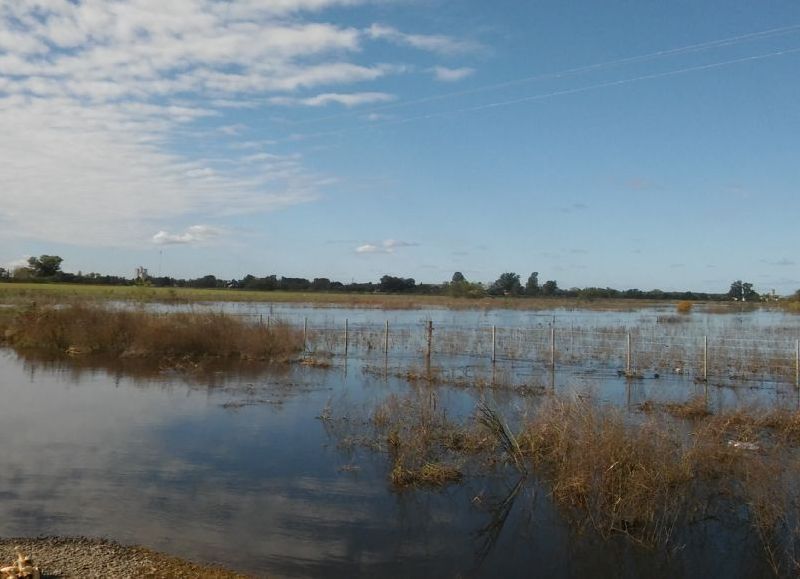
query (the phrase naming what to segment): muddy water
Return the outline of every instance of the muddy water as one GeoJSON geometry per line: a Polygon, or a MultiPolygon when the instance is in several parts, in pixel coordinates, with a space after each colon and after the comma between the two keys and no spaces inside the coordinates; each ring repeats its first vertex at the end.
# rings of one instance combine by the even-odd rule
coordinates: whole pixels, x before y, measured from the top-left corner
{"type": "MultiPolygon", "coordinates": [[[[330,424],[317,418],[327,405],[343,416],[336,424],[356,424],[365,409],[391,392],[406,392],[413,385],[374,370],[374,359],[353,359],[324,370],[297,366],[275,370],[218,368],[199,375],[161,372],[157,369],[92,361],[41,361],[0,349],[0,441],[0,533],[7,535],[90,535],[137,543],[201,561],[217,562],[258,575],[297,577],[621,577],[753,577],[770,575],[759,544],[747,530],[716,521],[693,528],[668,552],[640,548],[621,537],[603,540],[572,525],[532,480],[523,484],[507,511],[499,507],[516,482],[508,472],[491,473],[439,491],[421,490],[396,493],[388,486],[386,456],[345,444],[330,424]]],[[[436,388],[439,403],[458,413],[468,413],[479,395],[475,389],[444,385],[436,388]]],[[[609,378],[602,397],[623,403],[632,395],[625,382],[609,378]]],[[[523,403],[512,393],[501,390],[489,394],[502,409],[523,403]]]]}

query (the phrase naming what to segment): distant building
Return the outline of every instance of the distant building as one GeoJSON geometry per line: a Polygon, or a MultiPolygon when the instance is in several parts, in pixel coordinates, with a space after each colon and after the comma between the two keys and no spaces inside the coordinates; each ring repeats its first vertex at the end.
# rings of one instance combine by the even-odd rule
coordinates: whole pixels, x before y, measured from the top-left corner
{"type": "Polygon", "coordinates": [[[135,269],[135,277],[136,281],[147,281],[149,278],[148,270],[144,267],[140,266],[135,269]]]}

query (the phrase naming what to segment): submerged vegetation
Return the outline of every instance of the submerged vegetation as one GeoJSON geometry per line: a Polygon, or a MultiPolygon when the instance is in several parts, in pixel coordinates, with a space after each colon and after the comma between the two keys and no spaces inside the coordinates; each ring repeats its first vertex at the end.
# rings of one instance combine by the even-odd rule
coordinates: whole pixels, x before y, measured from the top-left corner
{"type": "Polygon", "coordinates": [[[135,310],[115,310],[78,304],[59,308],[49,307],[30,307],[18,313],[0,318],[0,335],[5,342],[16,349],[30,349],[75,355],[103,354],[112,356],[169,359],[231,358],[247,360],[284,360],[302,349],[302,335],[280,322],[267,327],[217,313],[180,313],[158,314],[135,310]]]}
{"type": "MultiPolygon", "coordinates": [[[[590,528],[605,538],[620,534],[641,545],[678,547],[692,528],[715,520],[747,527],[762,547],[772,570],[778,575],[793,574],[800,569],[795,553],[800,546],[800,491],[795,484],[800,468],[800,412],[748,409],[711,414],[699,398],[681,407],[646,404],[643,412],[632,414],[579,397],[544,396],[534,407],[514,417],[513,427],[495,410],[485,403],[478,403],[473,414],[459,419],[449,418],[431,389],[417,389],[405,396],[390,395],[360,422],[365,430],[357,435],[349,431],[348,440],[388,456],[387,480],[396,491],[414,487],[440,487],[476,477],[504,475],[545,489],[566,520],[581,528],[590,528]]],[[[325,421],[335,430],[336,420],[328,408],[325,421]]],[[[349,418],[341,421],[352,429],[356,422],[349,418]]]]}

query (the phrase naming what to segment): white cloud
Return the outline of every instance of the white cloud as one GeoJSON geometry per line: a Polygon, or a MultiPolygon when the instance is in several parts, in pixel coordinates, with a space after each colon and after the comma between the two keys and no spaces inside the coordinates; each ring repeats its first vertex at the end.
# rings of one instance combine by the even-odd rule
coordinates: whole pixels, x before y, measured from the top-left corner
{"type": "Polygon", "coordinates": [[[316,20],[326,8],[360,5],[371,0],[113,0],[24,0],[0,2],[0,192],[0,236],[89,245],[141,246],[159,226],[192,218],[272,210],[316,199],[332,178],[309,171],[300,155],[253,158],[271,142],[272,135],[260,135],[235,147],[225,142],[253,129],[236,124],[235,108],[267,107],[273,97],[310,107],[337,104],[349,107],[392,100],[391,94],[372,91],[334,91],[331,87],[372,81],[407,71],[406,65],[369,61],[362,46],[371,38],[443,53],[459,53],[470,45],[446,36],[407,35],[389,27],[373,26],[368,33],[356,28],[316,20]],[[221,142],[227,153],[218,159],[201,159],[196,156],[200,120],[205,136],[221,142]],[[318,95],[300,98],[292,92],[313,89],[318,95]]]}
{"type": "Polygon", "coordinates": [[[325,106],[332,103],[340,104],[346,107],[353,107],[366,104],[372,104],[386,102],[394,100],[394,96],[390,94],[379,92],[363,92],[359,93],[325,93],[310,97],[303,98],[287,97],[275,97],[270,99],[270,103],[288,106],[298,105],[312,107],[318,107],[325,106]]]}
{"type": "Polygon", "coordinates": [[[436,80],[443,82],[455,82],[471,76],[475,72],[473,68],[466,67],[458,68],[449,68],[441,66],[436,66],[431,69],[436,80]]]}
{"type": "Polygon", "coordinates": [[[391,239],[387,239],[379,244],[373,244],[369,243],[356,247],[355,252],[357,253],[370,254],[389,254],[394,253],[396,249],[401,248],[418,246],[419,244],[415,242],[409,242],[391,239]]]}
{"type": "Polygon", "coordinates": [[[355,249],[356,253],[388,253],[385,249],[379,246],[371,244],[366,244],[359,246],[355,249]]]}
{"type": "Polygon", "coordinates": [[[411,34],[402,32],[392,27],[373,23],[365,32],[366,36],[373,40],[383,40],[395,44],[447,55],[452,55],[473,52],[481,48],[477,43],[461,40],[445,35],[439,35],[411,34]]]}
{"type": "MultiPolygon", "coordinates": [[[[94,1],[26,0],[0,3],[0,142],[1,235],[81,244],[136,245],[147,239],[155,223],[196,214],[223,214],[270,210],[314,199],[325,180],[306,169],[299,157],[254,164],[243,159],[244,149],[219,163],[207,163],[179,153],[188,126],[202,118],[212,122],[235,102],[267,102],[263,94],[324,85],[373,80],[401,69],[385,64],[366,66],[348,62],[342,57],[360,50],[361,31],[323,22],[304,22],[291,15],[338,5],[353,5],[360,0],[185,0],[155,4],[150,0],[94,1]]],[[[220,122],[219,134],[231,138],[245,129],[240,125],[220,122]]]]}
{"type": "Polygon", "coordinates": [[[222,230],[206,225],[195,225],[187,228],[184,232],[172,234],[162,230],[155,234],[152,238],[153,243],[161,245],[176,244],[193,244],[210,242],[222,235],[222,230]]]}

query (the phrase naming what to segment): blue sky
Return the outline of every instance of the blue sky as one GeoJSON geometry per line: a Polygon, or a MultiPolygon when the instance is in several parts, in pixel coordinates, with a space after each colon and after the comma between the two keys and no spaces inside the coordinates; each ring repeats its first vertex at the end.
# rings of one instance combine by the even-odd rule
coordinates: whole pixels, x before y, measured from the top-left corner
{"type": "Polygon", "coordinates": [[[136,265],[176,277],[278,275],[373,281],[387,273],[429,282],[448,280],[457,269],[474,281],[491,281],[507,270],[557,280],[559,285],[724,292],[735,278],[753,282],[758,290],[791,293],[800,287],[797,220],[800,215],[800,5],[793,1],[557,2],[413,0],[24,0],[0,4],[0,264],[11,265],[28,256],[46,253],[64,256],[64,269],[132,275],[136,265]]]}

